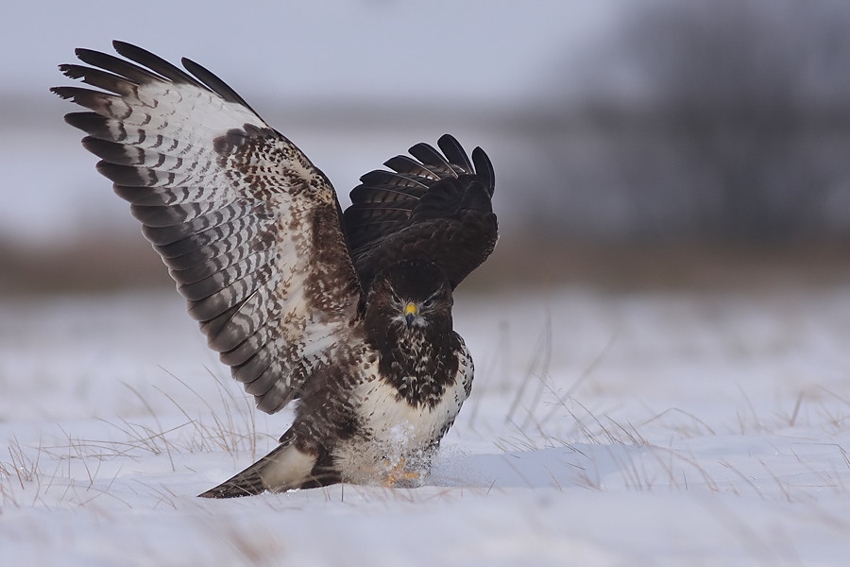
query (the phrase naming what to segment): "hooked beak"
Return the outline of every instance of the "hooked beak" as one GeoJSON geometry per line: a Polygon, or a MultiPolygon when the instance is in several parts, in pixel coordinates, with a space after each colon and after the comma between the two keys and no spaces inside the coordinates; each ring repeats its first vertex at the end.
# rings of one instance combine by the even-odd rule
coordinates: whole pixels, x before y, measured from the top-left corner
{"type": "Polygon", "coordinates": [[[404,315],[408,329],[411,327],[418,313],[418,308],[415,303],[410,302],[405,305],[404,311],[404,315]]]}

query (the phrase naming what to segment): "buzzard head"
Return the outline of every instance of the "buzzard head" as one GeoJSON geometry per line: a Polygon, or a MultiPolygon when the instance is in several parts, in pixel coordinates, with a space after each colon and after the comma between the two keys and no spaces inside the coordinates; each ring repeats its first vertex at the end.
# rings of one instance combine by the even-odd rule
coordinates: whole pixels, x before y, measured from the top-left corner
{"type": "Polygon", "coordinates": [[[450,283],[443,271],[434,264],[423,260],[405,260],[393,264],[377,274],[371,285],[365,308],[366,328],[371,335],[375,336],[389,333],[399,338],[414,334],[432,335],[451,331],[452,327],[451,308],[453,303],[450,283]]]}

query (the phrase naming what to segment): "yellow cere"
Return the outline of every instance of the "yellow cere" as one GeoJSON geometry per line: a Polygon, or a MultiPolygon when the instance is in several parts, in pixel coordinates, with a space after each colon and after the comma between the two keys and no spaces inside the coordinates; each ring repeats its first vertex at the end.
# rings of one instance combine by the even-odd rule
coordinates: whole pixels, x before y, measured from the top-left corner
{"type": "Polygon", "coordinates": [[[404,312],[405,316],[411,314],[416,315],[418,311],[418,310],[417,306],[412,302],[410,302],[405,305],[404,312]]]}

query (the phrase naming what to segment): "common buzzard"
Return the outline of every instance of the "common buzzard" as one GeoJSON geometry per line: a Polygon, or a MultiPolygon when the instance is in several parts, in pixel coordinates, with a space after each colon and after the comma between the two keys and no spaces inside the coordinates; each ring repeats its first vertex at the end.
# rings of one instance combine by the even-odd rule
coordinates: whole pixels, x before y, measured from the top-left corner
{"type": "Polygon", "coordinates": [[[495,174],[486,153],[477,147],[469,158],[455,138],[447,134],[438,139],[438,150],[422,142],[384,163],[390,170],[369,171],[351,193],[352,204],[343,214],[331,183],[293,143],[262,120],[237,93],[205,68],[184,58],[185,71],[136,46],[117,41],[112,44],[121,57],[81,48],[75,54],[85,65],[61,64],[62,73],[101,90],[64,86],[51,91],[89,110],[65,115],[66,122],[88,133],[82,145],[101,159],[96,169],[114,182],[115,193],[131,203],[131,213],[143,224],[143,233],[162,258],[209,343],[264,412],[274,413],[297,398],[294,421],[271,453],[221,485],[201,494],[206,497],[231,497],[336,483],[414,483],[429,470],[430,460],[470,392],[474,366],[463,340],[452,328],[452,290],[491,253],[497,238],[497,222],[491,206],[495,174]]]}

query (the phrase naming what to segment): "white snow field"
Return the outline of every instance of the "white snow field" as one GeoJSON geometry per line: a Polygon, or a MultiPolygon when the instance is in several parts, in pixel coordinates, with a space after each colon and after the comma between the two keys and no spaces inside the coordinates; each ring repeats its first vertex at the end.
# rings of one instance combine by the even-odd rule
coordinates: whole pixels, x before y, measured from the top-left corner
{"type": "Polygon", "coordinates": [[[580,288],[551,289],[527,296],[505,292],[486,296],[458,293],[454,324],[470,346],[478,368],[472,396],[446,439],[432,473],[422,488],[404,489],[347,485],[221,501],[195,497],[271,449],[291,418],[289,410],[270,417],[259,413],[206,346],[175,292],[0,301],[0,565],[483,565],[846,565],[850,546],[850,288],[777,288],[747,291],[606,293],[580,288]]]}

